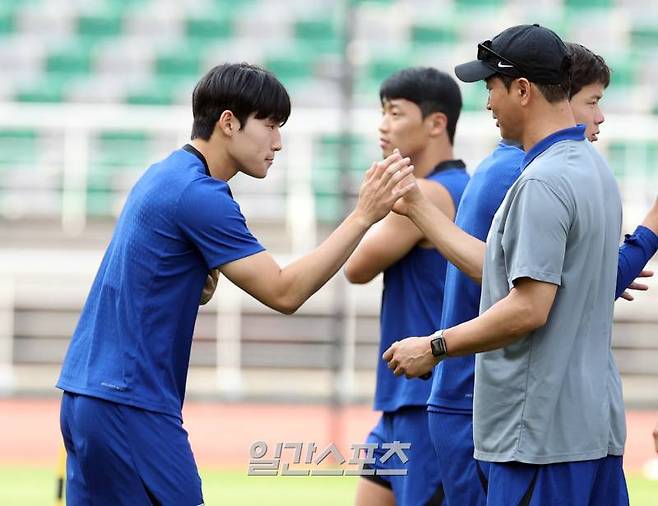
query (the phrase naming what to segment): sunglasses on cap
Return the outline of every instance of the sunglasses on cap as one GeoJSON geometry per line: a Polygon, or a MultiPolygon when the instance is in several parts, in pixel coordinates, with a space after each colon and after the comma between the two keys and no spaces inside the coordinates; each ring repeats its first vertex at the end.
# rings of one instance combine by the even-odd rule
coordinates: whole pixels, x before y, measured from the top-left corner
{"type": "Polygon", "coordinates": [[[491,47],[492,42],[490,39],[478,44],[477,58],[478,60],[491,63],[492,59],[498,59],[497,68],[500,69],[500,73],[504,74],[513,71],[521,76],[522,72],[520,66],[509,59],[495,52],[491,47]]]}

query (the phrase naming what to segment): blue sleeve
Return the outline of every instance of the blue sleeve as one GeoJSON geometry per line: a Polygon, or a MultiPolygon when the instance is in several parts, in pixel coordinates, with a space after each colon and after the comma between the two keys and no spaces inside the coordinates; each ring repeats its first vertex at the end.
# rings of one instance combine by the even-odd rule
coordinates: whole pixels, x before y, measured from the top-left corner
{"type": "Polygon", "coordinates": [[[638,226],[633,234],[626,234],[624,243],[619,249],[618,273],[617,277],[615,298],[620,297],[623,292],[633,281],[658,249],[658,236],[645,226],[638,226]]]}
{"type": "Polygon", "coordinates": [[[177,212],[178,224],[186,237],[193,243],[203,256],[209,269],[215,268],[235,260],[249,256],[265,250],[251,233],[236,201],[232,198],[228,186],[224,183],[207,178],[192,182],[181,196],[178,205],[177,212]]]}

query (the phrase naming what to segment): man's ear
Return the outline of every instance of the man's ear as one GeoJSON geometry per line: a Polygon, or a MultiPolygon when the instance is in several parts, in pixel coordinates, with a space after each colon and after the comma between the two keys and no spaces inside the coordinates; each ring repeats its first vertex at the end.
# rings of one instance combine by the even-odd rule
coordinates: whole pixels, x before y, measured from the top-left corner
{"type": "Polygon", "coordinates": [[[524,106],[527,105],[530,99],[531,83],[525,78],[520,78],[514,81],[515,85],[514,93],[519,94],[520,104],[524,106]]]}
{"type": "Polygon", "coordinates": [[[434,112],[429,115],[425,120],[429,122],[430,131],[430,135],[435,136],[439,135],[446,130],[447,126],[447,117],[444,113],[440,112],[434,112]]]}
{"type": "Polygon", "coordinates": [[[215,128],[220,130],[224,135],[230,137],[236,132],[240,129],[240,123],[236,116],[230,110],[226,110],[222,112],[215,126],[215,128]]]}

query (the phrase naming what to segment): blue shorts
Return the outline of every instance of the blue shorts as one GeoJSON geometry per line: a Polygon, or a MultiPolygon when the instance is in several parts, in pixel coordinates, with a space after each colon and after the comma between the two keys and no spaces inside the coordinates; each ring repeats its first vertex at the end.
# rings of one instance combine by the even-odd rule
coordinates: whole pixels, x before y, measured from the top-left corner
{"type": "Polygon", "coordinates": [[[363,477],[391,489],[394,494],[397,506],[431,506],[443,504],[443,492],[438,463],[429,436],[427,421],[427,412],[425,407],[408,407],[389,413],[384,413],[368,437],[366,442],[379,444],[374,454],[376,461],[373,466],[363,466],[375,469],[375,476],[365,476],[363,477]],[[392,443],[396,441],[412,444],[410,449],[403,451],[408,459],[405,465],[395,455],[382,464],[381,457],[388,451],[382,448],[382,443],[392,443]],[[386,471],[406,469],[407,474],[403,476],[385,476],[386,471]]]}
{"type": "Polygon", "coordinates": [[[486,495],[488,468],[488,463],[475,460],[473,456],[474,450],[472,427],[472,414],[462,412],[428,411],[428,422],[431,438],[440,467],[446,501],[448,505],[455,505],[484,506],[486,502],[486,495]]]}
{"type": "Polygon", "coordinates": [[[100,505],[117,506],[168,505],[197,506],[203,504],[201,482],[186,433],[179,418],[91,397],[64,392],[61,405],[60,423],[67,454],[67,503],[76,506],[100,505]]]}
{"type": "Polygon", "coordinates": [[[602,459],[541,465],[526,464],[515,462],[490,464],[487,506],[507,506],[511,504],[525,506],[627,506],[629,502],[627,488],[622,466],[622,456],[609,456],[602,459]]]}

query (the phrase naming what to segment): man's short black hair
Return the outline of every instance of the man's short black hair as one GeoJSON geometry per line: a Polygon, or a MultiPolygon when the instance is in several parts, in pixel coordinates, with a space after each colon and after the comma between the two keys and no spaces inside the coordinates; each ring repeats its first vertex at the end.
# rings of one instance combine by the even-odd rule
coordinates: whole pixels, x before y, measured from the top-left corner
{"type": "Polygon", "coordinates": [[[582,45],[574,43],[566,43],[567,47],[570,51],[571,59],[570,77],[571,83],[570,94],[569,98],[571,98],[579,92],[582,88],[591,84],[600,83],[606,89],[610,83],[611,71],[603,58],[582,45]]]}
{"type": "MultiPolygon", "coordinates": [[[[539,90],[544,98],[550,103],[556,103],[570,98],[570,77],[567,75],[559,84],[545,84],[533,83],[539,90]]],[[[511,89],[511,84],[518,78],[496,73],[493,77],[498,77],[503,83],[508,91],[511,89]]]]}
{"type": "Polygon", "coordinates": [[[392,75],[383,82],[380,88],[380,100],[383,104],[384,100],[404,99],[414,103],[420,108],[423,119],[432,113],[439,112],[445,114],[447,118],[447,130],[450,143],[453,144],[456,127],[462,105],[461,93],[458,84],[451,76],[432,67],[414,67],[401,70],[392,75]]]}
{"type": "Polygon", "coordinates": [[[245,63],[233,64],[228,63],[212,68],[197,84],[192,94],[193,124],[191,138],[210,139],[216,123],[225,110],[230,110],[240,122],[242,130],[251,114],[256,113],[255,118],[260,119],[268,118],[282,125],[287,121],[291,111],[290,98],[285,88],[273,74],[259,67],[245,63]]]}

